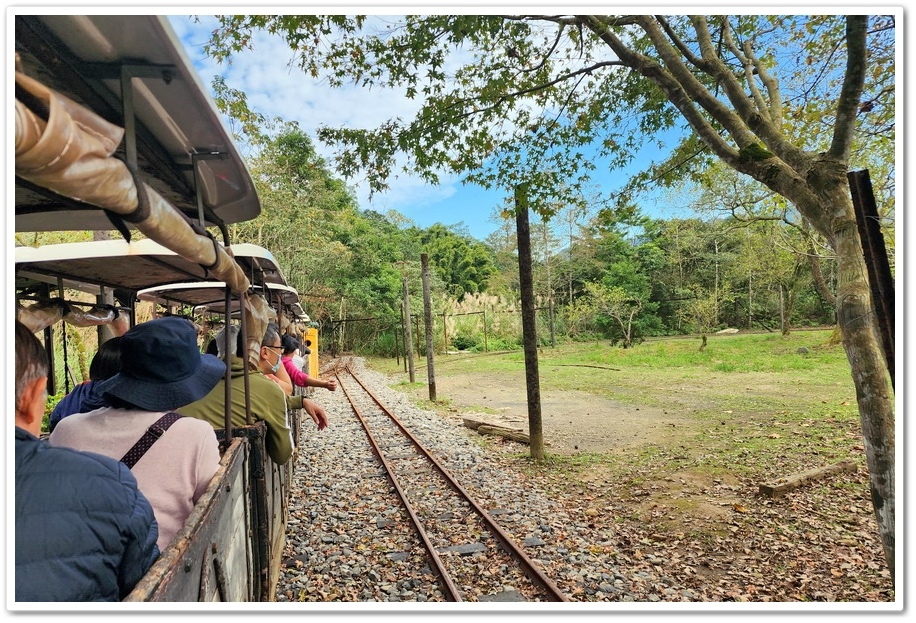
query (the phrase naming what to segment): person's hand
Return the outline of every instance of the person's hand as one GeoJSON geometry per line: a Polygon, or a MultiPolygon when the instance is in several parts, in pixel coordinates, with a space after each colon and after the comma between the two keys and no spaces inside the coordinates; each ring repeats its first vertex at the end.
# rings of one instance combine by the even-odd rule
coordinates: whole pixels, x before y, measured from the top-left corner
{"type": "Polygon", "coordinates": [[[326,412],[316,403],[310,399],[303,399],[303,407],[310,415],[320,431],[324,429],[328,426],[328,418],[326,412]]]}
{"type": "Polygon", "coordinates": [[[325,388],[329,390],[330,391],[336,391],[337,387],[337,382],[335,379],[331,378],[332,379],[327,379],[325,382],[325,388]]]}

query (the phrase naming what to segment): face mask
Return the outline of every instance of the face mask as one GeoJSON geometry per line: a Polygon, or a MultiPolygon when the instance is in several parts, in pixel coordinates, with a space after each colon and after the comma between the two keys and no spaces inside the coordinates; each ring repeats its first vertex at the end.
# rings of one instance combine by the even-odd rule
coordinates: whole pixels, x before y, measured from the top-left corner
{"type": "Polygon", "coordinates": [[[271,373],[275,374],[279,369],[282,363],[282,359],[279,353],[275,352],[274,348],[268,347],[264,347],[270,352],[277,356],[277,360],[276,364],[271,367],[271,373]]]}

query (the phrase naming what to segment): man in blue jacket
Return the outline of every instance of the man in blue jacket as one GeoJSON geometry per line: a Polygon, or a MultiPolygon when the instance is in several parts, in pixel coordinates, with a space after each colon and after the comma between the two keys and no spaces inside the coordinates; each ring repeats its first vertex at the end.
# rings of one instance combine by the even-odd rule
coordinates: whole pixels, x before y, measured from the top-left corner
{"type": "Polygon", "coordinates": [[[149,569],[159,555],[156,544],[158,530],[151,505],[139,491],[134,477],[124,464],[100,455],[53,447],[38,439],[45,407],[48,364],[43,347],[27,327],[16,320],[15,349],[15,598],[16,602],[49,601],[118,601],[124,598],[149,569]]]}

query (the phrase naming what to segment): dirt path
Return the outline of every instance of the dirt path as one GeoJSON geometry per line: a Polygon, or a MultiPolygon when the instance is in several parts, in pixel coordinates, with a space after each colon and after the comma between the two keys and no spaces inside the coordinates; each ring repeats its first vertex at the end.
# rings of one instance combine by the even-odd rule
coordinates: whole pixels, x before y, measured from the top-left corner
{"type": "MultiPolygon", "coordinates": [[[[544,437],[550,452],[561,454],[581,452],[605,452],[612,449],[649,443],[670,444],[696,432],[697,424],[692,419],[679,415],[675,410],[632,406],[601,398],[582,391],[541,391],[541,414],[544,437]]],[[[465,416],[495,424],[521,429],[528,433],[528,406],[524,384],[495,376],[483,377],[479,375],[451,374],[436,379],[437,398],[447,400],[451,406],[449,415],[458,418],[465,416]]],[[[410,391],[418,399],[428,398],[428,390],[425,386],[410,391]]]]}

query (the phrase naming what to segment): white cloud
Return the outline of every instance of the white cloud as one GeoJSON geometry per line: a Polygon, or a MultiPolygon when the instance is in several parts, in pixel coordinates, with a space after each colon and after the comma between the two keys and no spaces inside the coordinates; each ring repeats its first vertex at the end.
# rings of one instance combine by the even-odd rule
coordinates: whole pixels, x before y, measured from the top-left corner
{"type": "MultiPolygon", "coordinates": [[[[332,151],[315,138],[315,131],[321,124],[333,127],[373,128],[392,118],[411,119],[421,104],[391,90],[376,89],[371,91],[355,86],[332,88],[307,76],[292,60],[294,53],[280,37],[257,31],[253,38],[253,49],[234,55],[230,64],[220,64],[204,55],[203,46],[217,22],[213,16],[198,16],[199,23],[186,16],[173,15],[169,19],[198,70],[205,85],[209,86],[214,75],[223,75],[229,87],[245,93],[251,108],[264,115],[297,122],[315,141],[316,150],[332,164],[332,151]]],[[[426,214],[421,213],[420,208],[430,209],[439,201],[452,197],[460,190],[457,180],[449,179],[439,186],[431,186],[421,179],[402,174],[389,180],[390,190],[369,199],[368,185],[361,180],[346,180],[355,188],[361,207],[383,212],[393,209],[424,225],[426,214]]]]}

